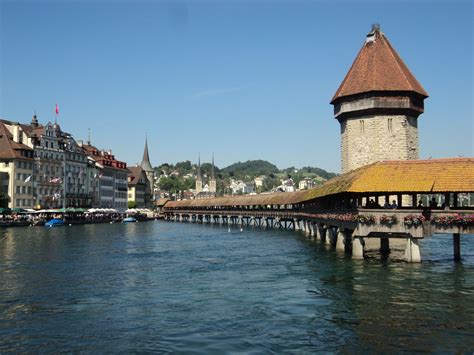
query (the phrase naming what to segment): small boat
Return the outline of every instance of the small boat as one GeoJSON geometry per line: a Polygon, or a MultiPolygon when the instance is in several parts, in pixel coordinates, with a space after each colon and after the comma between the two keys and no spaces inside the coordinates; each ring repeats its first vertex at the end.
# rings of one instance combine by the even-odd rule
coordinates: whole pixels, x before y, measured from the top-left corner
{"type": "Polygon", "coordinates": [[[134,223],[138,221],[133,217],[127,217],[123,219],[122,222],[125,223],[134,223]]]}
{"type": "Polygon", "coordinates": [[[60,219],[58,219],[54,218],[46,222],[45,225],[47,227],[59,226],[63,226],[64,224],[64,220],[60,219]]]}

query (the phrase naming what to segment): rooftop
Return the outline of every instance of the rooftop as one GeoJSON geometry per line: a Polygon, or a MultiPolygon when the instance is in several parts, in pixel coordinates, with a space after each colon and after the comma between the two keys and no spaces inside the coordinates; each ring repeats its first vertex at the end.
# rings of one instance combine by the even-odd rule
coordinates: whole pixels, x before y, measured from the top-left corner
{"type": "Polygon", "coordinates": [[[381,91],[398,92],[413,92],[420,95],[424,98],[428,97],[428,94],[410,71],[399,55],[389,42],[385,35],[378,26],[374,26],[348,72],[331,101],[332,105],[337,100],[343,97],[364,93],[381,91]]]}

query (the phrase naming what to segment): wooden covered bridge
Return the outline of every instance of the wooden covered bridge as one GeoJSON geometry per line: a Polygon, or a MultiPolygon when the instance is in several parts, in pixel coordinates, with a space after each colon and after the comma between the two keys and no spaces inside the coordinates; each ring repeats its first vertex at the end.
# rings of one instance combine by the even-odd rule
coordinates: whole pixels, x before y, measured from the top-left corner
{"type": "Polygon", "coordinates": [[[174,221],[216,224],[227,224],[265,228],[290,228],[303,231],[306,235],[335,246],[335,250],[342,250],[352,254],[354,259],[363,259],[365,250],[377,248],[383,254],[389,253],[391,245],[402,245],[405,250],[405,260],[409,262],[421,262],[419,239],[439,233],[453,235],[454,259],[460,260],[460,236],[474,234],[474,207],[460,199],[468,199],[474,191],[474,158],[445,159],[377,162],[336,177],[317,188],[289,193],[279,193],[237,196],[227,196],[208,199],[169,201],[163,205],[162,214],[165,219],[174,221]],[[418,202],[421,195],[437,196],[442,205],[420,206],[418,202]]]}

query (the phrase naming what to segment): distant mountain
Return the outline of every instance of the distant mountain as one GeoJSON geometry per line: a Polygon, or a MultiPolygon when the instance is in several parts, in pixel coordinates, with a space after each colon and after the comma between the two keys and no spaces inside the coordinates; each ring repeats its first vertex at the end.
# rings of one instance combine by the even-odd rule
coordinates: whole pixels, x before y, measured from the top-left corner
{"type": "Polygon", "coordinates": [[[231,176],[249,176],[253,177],[261,175],[267,175],[279,173],[279,169],[273,164],[267,161],[261,160],[250,160],[245,162],[238,162],[231,165],[225,168],[221,169],[221,172],[228,174],[231,176]]]}

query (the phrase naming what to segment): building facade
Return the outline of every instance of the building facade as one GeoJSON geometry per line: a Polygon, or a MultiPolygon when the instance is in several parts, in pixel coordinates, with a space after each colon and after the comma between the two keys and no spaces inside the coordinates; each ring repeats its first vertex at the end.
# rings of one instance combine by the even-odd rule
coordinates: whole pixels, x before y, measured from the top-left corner
{"type": "Polygon", "coordinates": [[[85,144],[81,147],[87,155],[94,160],[98,175],[97,178],[99,181],[98,207],[103,208],[111,208],[120,211],[125,211],[128,206],[128,171],[126,163],[117,160],[111,151],[100,150],[89,144],[85,144]]]}
{"type": "Polygon", "coordinates": [[[418,131],[417,118],[424,110],[424,99],[428,97],[427,93],[413,75],[378,26],[374,26],[367,36],[363,46],[342,83],[338,89],[331,102],[334,107],[335,118],[340,122],[341,132],[341,171],[344,173],[374,162],[386,160],[407,160],[418,159],[419,154],[418,131]]]}
{"type": "Polygon", "coordinates": [[[150,199],[151,193],[149,176],[148,176],[146,171],[140,166],[134,167],[129,167],[128,180],[128,202],[134,202],[137,208],[145,208],[150,206],[150,199]]]}
{"type": "Polygon", "coordinates": [[[0,121],[0,160],[1,192],[6,201],[5,207],[14,208],[34,208],[33,191],[33,171],[34,167],[33,150],[24,143],[27,138],[24,132],[20,128],[19,124],[15,124],[4,120],[0,121]]]}

